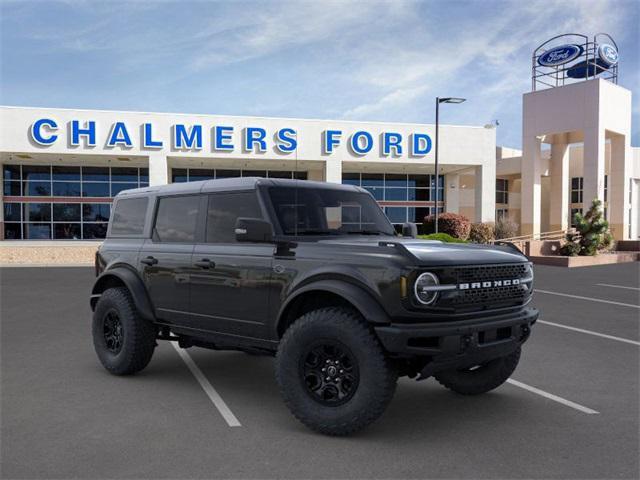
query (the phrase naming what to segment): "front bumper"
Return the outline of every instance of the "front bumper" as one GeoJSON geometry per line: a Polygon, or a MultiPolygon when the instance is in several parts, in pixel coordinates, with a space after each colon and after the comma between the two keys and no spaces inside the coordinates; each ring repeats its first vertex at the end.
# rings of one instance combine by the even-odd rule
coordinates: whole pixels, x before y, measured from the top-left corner
{"type": "Polygon", "coordinates": [[[405,357],[426,357],[428,361],[420,376],[425,378],[438,371],[469,367],[512,353],[529,338],[531,327],[538,318],[538,309],[527,307],[518,312],[464,321],[423,324],[393,324],[374,328],[384,348],[392,354],[405,357]]]}

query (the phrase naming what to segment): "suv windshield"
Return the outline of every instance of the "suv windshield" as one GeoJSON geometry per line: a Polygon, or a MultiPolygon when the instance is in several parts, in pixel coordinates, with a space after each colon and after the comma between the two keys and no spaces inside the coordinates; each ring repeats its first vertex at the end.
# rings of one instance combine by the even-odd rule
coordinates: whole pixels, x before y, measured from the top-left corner
{"type": "Polygon", "coordinates": [[[307,235],[337,235],[352,234],[387,235],[391,236],[395,234],[394,228],[375,201],[369,194],[354,191],[323,188],[272,187],[268,189],[270,199],[283,234],[296,236],[307,235]]]}

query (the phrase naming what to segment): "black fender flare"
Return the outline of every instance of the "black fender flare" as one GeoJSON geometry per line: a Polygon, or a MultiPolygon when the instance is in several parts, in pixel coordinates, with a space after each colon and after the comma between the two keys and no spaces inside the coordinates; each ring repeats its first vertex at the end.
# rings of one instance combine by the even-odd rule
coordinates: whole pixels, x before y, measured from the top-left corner
{"type": "Polygon", "coordinates": [[[277,331],[280,331],[281,325],[286,319],[288,310],[292,305],[300,296],[313,291],[322,291],[331,293],[341,297],[356,308],[367,322],[378,324],[389,324],[391,320],[386,311],[384,310],[379,301],[363,288],[343,280],[331,279],[312,281],[297,289],[290,295],[282,306],[278,314],[277,331]]]}
{"type": "Polygon", "coordinates": [[[100,296],[108,284],[115,279],[124,284],[129,291],[133,299],[135,305],[138,311],[143,318],[150,321],[155,321],[152,305],[147,293],[144,283],[137,273],[126,267],[121,266],[108,269],[99,276],[94,284],[91,294],[91,299],[90,303],[93,311],[100,296]]]}

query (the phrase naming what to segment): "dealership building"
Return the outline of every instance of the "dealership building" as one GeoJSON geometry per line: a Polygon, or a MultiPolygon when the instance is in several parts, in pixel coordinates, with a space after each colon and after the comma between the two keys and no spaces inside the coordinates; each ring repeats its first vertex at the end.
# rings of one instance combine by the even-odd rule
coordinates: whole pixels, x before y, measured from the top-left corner
{"type": "Polygon", "coordinates": [[[7,240],[87,240],[104,238],[113,196],[126,189],[188,181],[245,176],[300,179],[359,185],[371,192],[394,225],[408,222],[422,223],[424,217],[437,211],[460,213],[479,223],[508,217],[520,225],[521,234],[535,236],[545,232],[567,230],[574,212],[586,210],[595,198],[601,199],[616,239],[637,239],[640,234],[640,150],[631,146],[631,92],[617,84],[617,66],[602,71],[586,69],[579,81],[565,81],[569,63],[598,48],[598,44],[587,39],[584,44],[547,47],[534,54],[532,91],[523,96],[523,151],[497,146],[495,126],[440,125],[438,132],[439,176],[435,179],[435,125],[275,118],[14,107],[0,107],[0,161],[3,181],[0,238],[7,240]]]}

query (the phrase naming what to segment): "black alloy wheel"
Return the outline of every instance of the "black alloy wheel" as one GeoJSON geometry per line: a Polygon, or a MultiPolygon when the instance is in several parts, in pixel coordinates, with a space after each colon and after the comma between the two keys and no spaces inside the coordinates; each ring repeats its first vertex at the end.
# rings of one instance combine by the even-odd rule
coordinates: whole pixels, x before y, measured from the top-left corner
{"type": "Polygon", "coordinates": [[[119,315],[115,309],[111,309],[105,314],[103,324],[103,333],[106,347],[108,351],[114,354],[118,354],[122,348],[124,337],[123,327],[119,315]]]}
{"type": "Polygon", "coordinates": [[[359,373],[358,366],[351,351],[342,343],[328,339],[319,342],[309,348],[302,358],[300,369],[307,392],[313,399],[325,406],[337,406],[348,402],[353,396],[357,389],[359,382],[359,373]]]}

